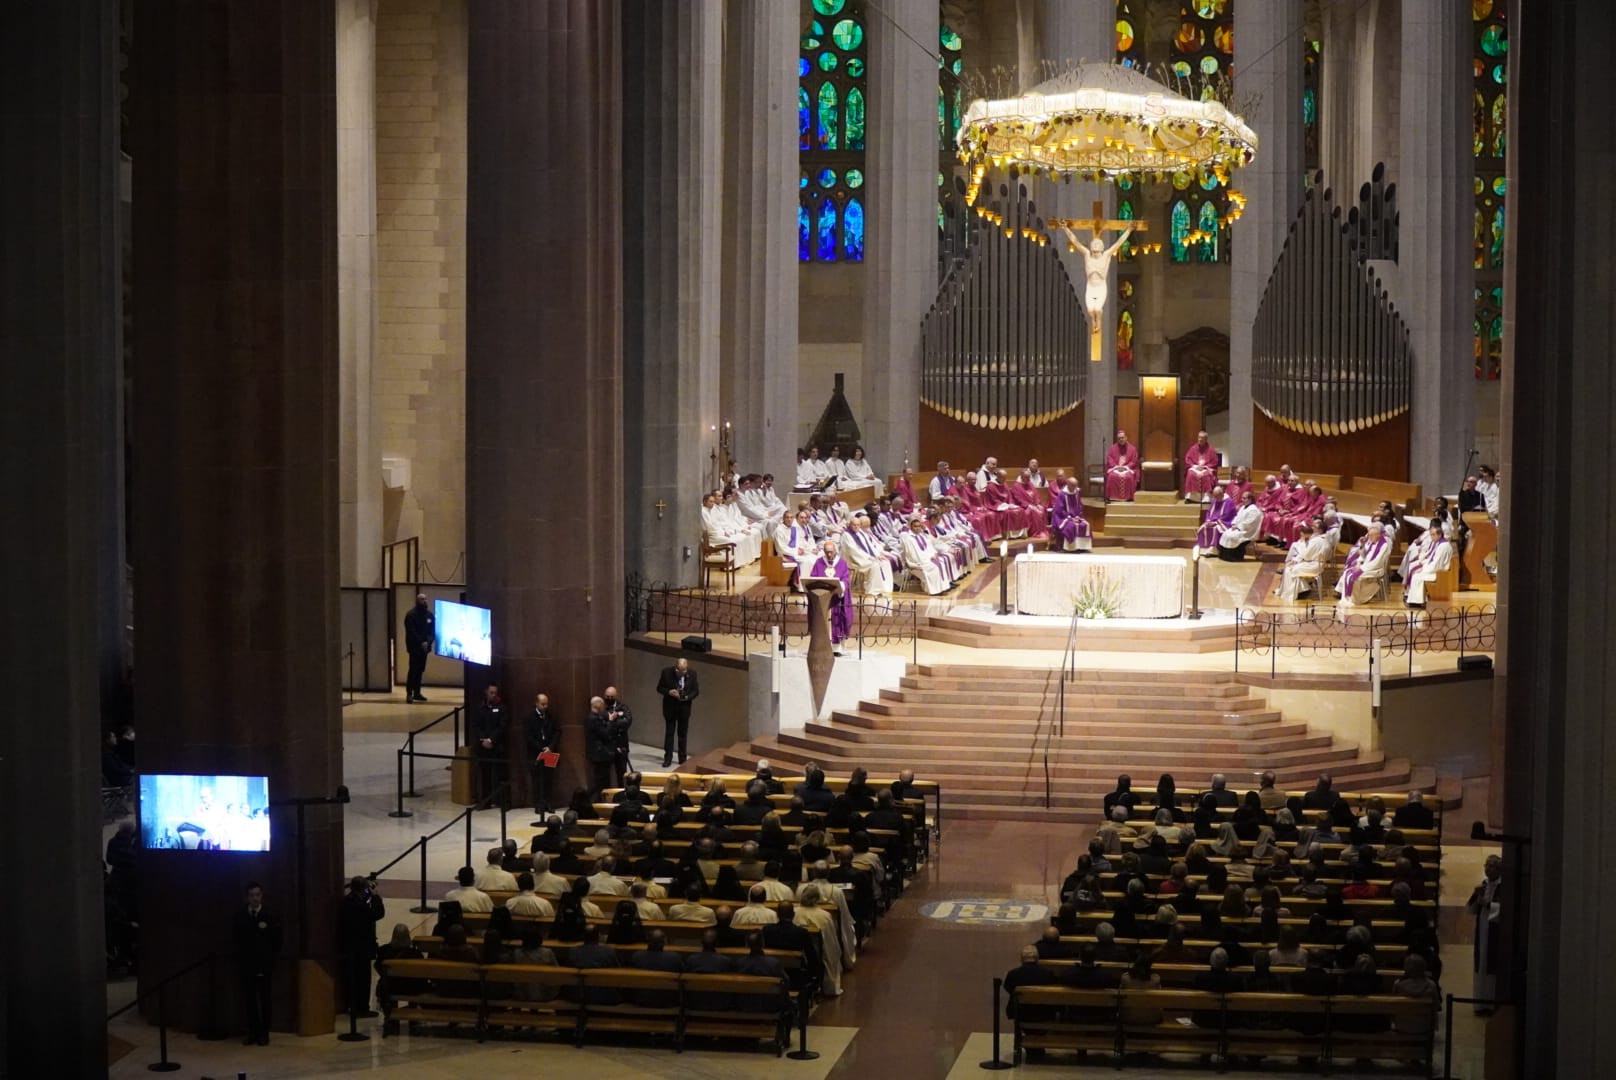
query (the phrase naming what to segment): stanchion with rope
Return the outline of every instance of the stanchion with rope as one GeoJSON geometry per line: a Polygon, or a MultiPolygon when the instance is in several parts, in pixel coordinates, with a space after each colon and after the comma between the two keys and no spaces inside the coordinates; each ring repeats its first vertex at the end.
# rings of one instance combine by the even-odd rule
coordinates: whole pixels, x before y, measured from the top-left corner
{"type": "Polygon", "coordinates": [[[817,1052],[807,1048],[807,1032],[809,1012],[809,1001],[808,996],[812,988],[812,982],[799,990],[798,1001],[799,1049],[787,1052],[785,1056],[793,1060],[817,1060],[821,1055],[817,1052]]]}
{"type": "MultiPolygon", "coordinates": [[[[413,816],[413,812],[404,808],[403,803],[404,794],[403,771],[404,750],[402,748],[396,751],[395,777],[396,785],[396,806],[394,810],[389,812],[388,816],[392,818],[408,818],[413,816]]],[[[413,755],[411,760],[413,765],[413,755]]]]}
{"type": "Polygon", "coordinates": [[[428,837],[423,835],[419,840],[420,854],[420,905],[410,909],[412,913],[428,914],[436,912],[437,908],[429,903],[427,895],[427,849],[428,837]]]}
{"type": "Polygon", "coordinates": [[[349,1031],[337,1035],[338,1041],[351,1042],[369,1041],[371,1036],[357,1030],[357,1018],[350,1008],[348,1013],[350,1024],[349,1031]]]}
{"type": "Polygon", "coordinates": [[[168,1060],[166,1013],[166,984],[158,990],[158,1009],[159,1047],[160,1061],[147,1065],[148,1071],[159,1072],[172,1072],[181,1069],[181,1063],[168,1060]]]}
{"type": "Polygon", "coordinates": [[[993,1000],[992,1004],[993,1026],[993,1042],[994,1054],[993,1059],[979,1063],[981,1069],[998,1071],[1013,1068],[1013,1062],[1003,1061],[1000,1050],[1001,1030],[1001,1020],[1000,997],[1003,981],[1001,977],[994,977],[993,982],[993,1000]]]}

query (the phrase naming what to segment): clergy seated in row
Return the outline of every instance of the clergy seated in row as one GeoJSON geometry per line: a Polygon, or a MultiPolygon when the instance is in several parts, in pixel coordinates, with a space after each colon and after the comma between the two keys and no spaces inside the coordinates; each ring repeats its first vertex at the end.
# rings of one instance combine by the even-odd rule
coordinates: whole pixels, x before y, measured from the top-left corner
{"type": "Polygon", "coordinates": [[[1300,525],[1309,522],[1322,511],[1326,503],[1326,496],[1320,486],[1297,478],[1281,500],[1278,508],[1265,514],[1264,531],[1266,537],[1282,546],[1296,539],[1300,525]]]}
{"type": "Polygon", "coordinates": [[[1222,534],[1232,523],[1240,505],[1238,498],[1231,495],[1225,485],[1217,483],[1211,490],[1209,500],[1205,505],[1204,516],[1197,532],[1195,551],[1198,556],[1208,556],[1216,554],[1218,542],[1222,534]]]}
{"type": "Polygon", "coordinates": [[[772,474],[763,475],[750,474],[740,477],[738,503],[742,514],[749,520],[773,532],[783,519],[787,508],[774,491],[772,474]]]}
{"type": "MultiPolygon", "coordinates": [[[[981,471],[968,473],[966,488],[959,493],[967,514],[986,512],[992,516],[994,532],[984,534],[985,538],[1001,537],[1007,539],[1027,537],[1034,524],[1035,515],[1016,502],[1001,480],[993,459],[989,458],[983,469],[993,468],[989,481],[984,484],[981,471]]],[[[1043,516],[1041,508],[1037,516],[1043,516]]]]}
{"type": "Polygon", "coordinates": [[[822,491],[833,487],[836,482],[836,476],[827,462],[820,457],[818,447],[813,446],[798,450],[794,490],[801,492],[810,491],[822,491]]]}
{"type": "Polygon", "coordinates": [[[902,541],[903,560],[906,570],[918,578],[927,594],[936,595],[949,591],[965,573],[965,568],[958,564],[927,530],[925,520],[917,515],[910,518],[909,528],[902,541]]]}
{"type": "Polygon", "coordinates": [[[1248,491],[1244,494],[1239,508],[1228,525],[1217,538],[1217,555],[1222,561],[1243,561],[1248,545],[1259,537],[1262,523],[1262,513],[1252,493],[1248,491]]]}
{"type": "Polygon", "coordinates": [[[851,633],[855,614],[855,604],[849,563],[842,557],[837,541],[827,539],[821,546],[820,553],[811,566],[808,576],[813,578],[838,580],[841,584],[841,594],[831,604],[830,635],[835,655],[841,655],[841,645],[851,633]]]}
{"type": "Polygon", "coordinates": [[[1186,451],[1184,459],[1184,495],[1187,502],[1209,502],[1216,483],[1222,455],[1209,444],[1207,432],[1203,431],[1198,432],[1196,442],[1186,451]]]}
{"type": "Polygon", "coordinates": [[[1040,495],[1040,490],[1028,472],[1024,470],[1010,487],[1011,499],[1028,514],[1028,538],[1041,540],[1048,538],[1051,508],[1045,504],[1040,495]]]}
{"type": "Polygon", "coordinates": [[[1335,586],[1343,608],[1365,601],[1385,586],[1393,544],[1384,525],[1378,520],[1372,520],[1365,535],[1354,544],[1345,561],[1342,575],[1335,586]]]}
{"type": "Polygon", "coordinates": [[[792,592],[800,592],[799,581],[803,567],[809,564],[815,556],[818,549],[809,524],[810,510],[805,506],[799,509],[795,517],[789,519],[776,528],[773,539],[776,555],[791,569],[790,586],[792,592]]]}
{"type": "Polygon", "coordinates": [[[816,493],[810,496],[807,506],[809,510],[809,524],[816,541],[838,538],[845,528],[845,524],[850,515],[847,504],[836,499],[832,496],[816,493]]]}
{"type": "Polygon", "coordinates": [[[843,558],[849,566],[852,591],[861,596],[888,597],[893,591],[896,573],[902,569],[901,557],[890,550],[874,531],[868,512],[860,511],[854,515],[846,531],[842,534],[840,546],[843,558]]]}
{"type": "Polygon", "coordinates": [[[1092,531],[1085,517],[1080,487],[1076,477],[1066,477],[1062,488],[1054,492],[1051,512],[1052,546],[1062,551],[1087,551],[1092,549],[1092,531]]]}
{"type": "Polygon", "coordinates": [[[1125,432],[1118,431],[1114,442],[1108,449],[1106,455],[1105,496],[1108,501],[1132,501],[1140,483],[1141,475],[1139,455],[1137,448],[1131,444],[1125,432]]]}
{"type": "Polygon", "coordinates": [[[1330,553],[1328,540],[1317,532],[1312,524],[1304,522],[1297,527],[1298,538],[1290,545],[1278,591],[1281,601],[1295,602],[1302,593],[1316,590],[1330,553]]]}
{"type": "Polygon", "coordinates": [[[944,503],[931,507],[928,513],[928,527],[931,532],[962,567],[969,568],[973,563],[989,561],[984,540],[963,516],[957,513],[957,500],[945,498],[944,503]]]}
{"type": "Polygon", "coordinates": [[[744,566],[760,558],[763,531],[761,526],[746,519],[740,512],[735,492],[732,490],[727,498],[716,491],[709,493],[703,500],[702,519],[703,539],[708,546],[719,547],[728,544],[734,544],[733,562],[737,566],[744,566]]]}
{"type": "Polygon", "coordinates": [[[1454,543],[1445,535],[1442,522],[1434,518],[1425,534],[1411,546],[1402,564],[1405,603],[1410,607],[1424,607],[1426,600],[1426,588],[1453,565],[1456,554],[1454,543]]]}

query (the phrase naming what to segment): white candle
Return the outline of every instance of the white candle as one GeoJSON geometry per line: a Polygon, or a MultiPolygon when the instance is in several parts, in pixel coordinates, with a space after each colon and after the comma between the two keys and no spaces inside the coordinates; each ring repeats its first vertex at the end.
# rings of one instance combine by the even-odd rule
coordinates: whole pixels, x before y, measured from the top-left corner
{"type": "Polygon", "coordinates": [[[1008,540],[1002,540],[1000,547],[1000,557],[1005,559],[1008,555],[1008,540]]]}

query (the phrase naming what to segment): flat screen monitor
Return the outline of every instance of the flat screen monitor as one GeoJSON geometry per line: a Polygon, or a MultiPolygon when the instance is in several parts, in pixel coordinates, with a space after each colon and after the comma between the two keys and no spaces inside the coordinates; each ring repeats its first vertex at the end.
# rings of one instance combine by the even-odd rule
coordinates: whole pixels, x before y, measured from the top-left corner
{"type": "Polygon", "coordinates": [[[491,626],[491,610],[441,599],[435,601],[434,617],[436,638],[434,651],[440,656],[485,666],[490,665],[492,657],[491,626]]]}
{"type": "Polygon", "coordinates": [[[249,852],[270,851],[271,835],[267,778],[262,776],[146,774],[139,777],[139,822],[142,847],[149,849],[249,852]]]}

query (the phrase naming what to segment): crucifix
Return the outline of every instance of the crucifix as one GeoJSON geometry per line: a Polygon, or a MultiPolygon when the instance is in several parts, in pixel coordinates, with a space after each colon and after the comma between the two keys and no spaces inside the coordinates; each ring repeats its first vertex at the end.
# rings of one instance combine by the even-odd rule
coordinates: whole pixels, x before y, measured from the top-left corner
{"type": "Polygon", "coordinates": [[[1108,292],[1106,278],[1112,258],[1132,233],[1147,231],[1148,225],[1144,220],[1108,219],[1103,218],[1103,202],[1097,200],[1092,203],[1092,218],[1079,220],[1064,219],[1052,223],[1062,228],[1072,249],[1081,253],[1084,260],[1086,281],[1084,297],[1091,337],[1090,358],[1097,363],[1101,358],[1101,328],[1108,292]],[[1100,235],[1105,231],[1121,229],[1121,234],[1108,248],[1100,235]],[[1081,246],[1073,232],[1074,228],[1090,230],[1090,238],[1085,246],[1081,246]]]}
{"type": "Polygon", "coordinates": [[[665,501],[659,498],[659,500],[655,503],[653,505],[657,512],[657,516],[660,521],[663,517],[663,513],[668,505],[665,501]]]}

